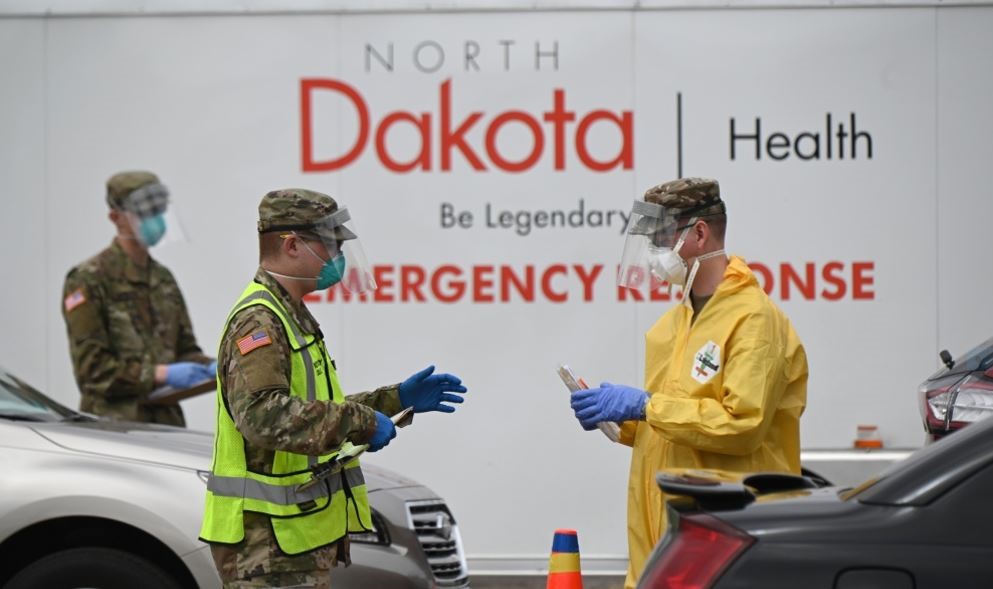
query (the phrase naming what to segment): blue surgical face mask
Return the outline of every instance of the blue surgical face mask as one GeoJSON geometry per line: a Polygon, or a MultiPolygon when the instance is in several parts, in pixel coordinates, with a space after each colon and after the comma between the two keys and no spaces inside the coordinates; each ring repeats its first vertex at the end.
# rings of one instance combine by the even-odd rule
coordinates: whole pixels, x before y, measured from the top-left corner
{"type": "Polygon", "coordinates": [[[141,240],[146,246],[151,247],[156,245],[161,240],[165,233],[166,229],[166,223],[163,215],[157,215],[148,217],[142,219],[139,228],[139,236],[141,240]]]}

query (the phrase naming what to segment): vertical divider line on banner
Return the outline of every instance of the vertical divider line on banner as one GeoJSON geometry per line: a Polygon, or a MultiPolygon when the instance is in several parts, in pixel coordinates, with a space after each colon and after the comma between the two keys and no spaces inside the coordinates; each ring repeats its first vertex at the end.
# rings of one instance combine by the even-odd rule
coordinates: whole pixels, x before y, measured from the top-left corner
{"type": "Polygon", "coordinates": [[[683,178],[683,166],[682,113],[682,97],[681,92],[677,92],[676,97],[677,136],[677,178],[683,178]]]}

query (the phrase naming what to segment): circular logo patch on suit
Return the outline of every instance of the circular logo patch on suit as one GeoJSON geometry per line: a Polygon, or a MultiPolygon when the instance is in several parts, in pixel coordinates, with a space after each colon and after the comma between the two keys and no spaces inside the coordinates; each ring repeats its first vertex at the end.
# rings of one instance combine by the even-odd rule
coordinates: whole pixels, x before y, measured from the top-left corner
{"type": "Polygon", "coordinates": [[[721,353],[720,346],[713,341],[709,341],[703,346],[702,346],[694,356],[691,376],[700,383],[706,383],[715,375],[720,371],[721,361],[721,353]]]}

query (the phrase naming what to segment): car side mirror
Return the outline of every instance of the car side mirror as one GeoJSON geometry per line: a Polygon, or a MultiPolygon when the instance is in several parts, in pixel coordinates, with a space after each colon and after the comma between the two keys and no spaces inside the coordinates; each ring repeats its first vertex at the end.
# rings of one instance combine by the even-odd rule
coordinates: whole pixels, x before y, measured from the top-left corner
{"type": "Polygon", "coordinates": [[[948,350],[943,350],[938,354],[943,363],[950,369],[954,368],[955,363],[951,355],[948,350]]]}

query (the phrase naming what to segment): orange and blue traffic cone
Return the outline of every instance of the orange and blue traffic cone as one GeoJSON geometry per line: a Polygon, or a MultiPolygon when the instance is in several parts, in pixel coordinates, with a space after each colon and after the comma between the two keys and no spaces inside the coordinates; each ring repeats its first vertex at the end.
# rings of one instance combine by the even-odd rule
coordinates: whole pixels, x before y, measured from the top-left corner
{"type": "Polygon", "coordinates": [[[569,529],[559,529],[555,531],[549,563],[549,572],[547,580],[546,589],[582,589],[582,581],[580,563],[580,558],[577,531],[569,529]]]}

